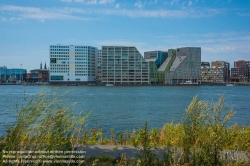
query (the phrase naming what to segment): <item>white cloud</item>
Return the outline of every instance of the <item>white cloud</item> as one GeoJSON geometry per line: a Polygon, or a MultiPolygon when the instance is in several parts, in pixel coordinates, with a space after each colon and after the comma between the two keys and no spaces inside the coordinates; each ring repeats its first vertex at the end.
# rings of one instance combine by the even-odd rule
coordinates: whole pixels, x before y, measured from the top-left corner
{"type": "Polygon", "coordinates": [[[115,2],[115,0],[99,0],[99,3],[102,4],[106,4],[115,2]]]}
{"type": "Polygon", "coordinates": [[[115,2],[115,0],[60,0],[63,2],[71,2],[69,3],[74,2],[78,3],[93,4],[107,4],[115,2]]]}
{"type": "Polygon", "coordinates": [[[133,5],[139,8],[142,8],[143,6],[141,1],[139,0],[133,5]]]}
{"type": "Polygon", "coordinates": [[[43,21],[47,19],[73,19],[88,20],[91,18],[86,18],[81,16],[77,16],[73,14],[75,13],[80,14],[87,13],[83,10],[78,8],[45,8],[45,9],[30,7],[25,7],[15,6],[9,5],[11,6],[6,6],[0,7],[0,11],[6,11],[13,12],[14,17],[13,15],[9,20],[12,21],[16,20],[15,21],[23,19],[35,19],[40,21],[42,20],[43,21]]]}
{"type": "MultiPolygon", "coordinates": [[[[75,2],[82,2],[82,3],[86,1],[84,0],[75,0],[75,2]]],[[[69,0],[71,1],[73,0],[69,0]]]]}
{"type": "Polygon", "coordinates": [[[97,4],[99,2],[96,0],[89,0],[85,2],[88,4],[97,4]]]}
{"type": "Polygon", "coordinates": [[[119,9],[120,6],[118,2],[116,5],[116,9],[119,9]]]}
{"type": "Polygon", "coordinates": [[[250,13],[236,13],[240,16],[245,17],[249,17],[250,15],[250,13]]]}
{"type": "MultiPolygon", "coordinates": [[[[160,18],[194,18],[209,17],[221,14],[226,11],[223,9],[210,9],[204,8],[198,9],[184,8],[177,10],[151,10],[133,9],[135,10],[129,9],[120,9],[119,3],[116,4],[116,9],[91,9],[71,8],[67,7],[63,8],[39,8],[31,7],[11,6],[13,5],[5,6],[0,6],[0,11],[9,11],[8,15],[2,17],[7,18],[7,16],[18,18],[27,19],[35,19],[39,20],[54,19],[73,19],[86,20],[90,20],[89,15],[103,15],[101,16],[110,15],[121,15],[129,17],[137,17],[160,18]]],[[[92,17],[96,19],[96,16],[92,16],[92,17]]],[[[140,4],[138,7],[141,8],[140,4]]]]}
{"type": "Polygon", "coordinates": [[[157,4],[158,2],[158,0],[151,0],[146,4],[157,4]]]}
{"type": "Polygon", "coordinates": [[[1,17],[2,22],[3,21],[7,21],[7,19],[5,17],[1,17]]]}
{"type": "Polygon", "coordinates": [[[188,6],[191,6],[192,5],[192,1],[189,1],[188,4],[188,6]]]}
{"type": "Polygon", "coordinates": [[[98,12],[101,12],[102,14],[113,15],[122,15],[130,17],[138,17],[165,18],[188,18],[190,17],[195,18],[208,17],[220,14],[220,13],[224,12],[224,10],[216,9],[208,9],[198,10],[190,9],[172,10],[132,10],[123,9],[119,10],[103,10],[98,12]]]}
{"type": "Polygon", "coordinates": [[[60,0],[63,2],[72,2],[72,0],[60,0]]]}
{"type": "Polygon", "coordinates": [[[178,4],[179,0],[171,0],[170,4],[172,5],[177,4],[178,4]]]}
{"type": "Polygon", "coordinates": [[[15,21],[22,20],[22,18],[12,17],[11,16],[10,21],[15,21]]]}
{"type": "Polygon", "coordinates": [[[0,7],[0,10],[5,11],[7,11],[18,12],[16,11],[21,12],[28,12],[31,13],[38,12],[42,11],[38,8],[32,7],[25,7],[17,6],[7,5],[9,6],[5,5],[7,6],[0,7]]]}

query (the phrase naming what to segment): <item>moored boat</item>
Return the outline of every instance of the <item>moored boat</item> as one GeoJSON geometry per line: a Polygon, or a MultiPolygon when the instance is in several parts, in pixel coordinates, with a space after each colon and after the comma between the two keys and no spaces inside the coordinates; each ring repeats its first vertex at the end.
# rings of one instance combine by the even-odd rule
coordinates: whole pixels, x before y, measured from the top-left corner
{"type": "Polygon", "coordinates": [[[106,84],[106,86],[115,86],[112,84],[106,84]]]}

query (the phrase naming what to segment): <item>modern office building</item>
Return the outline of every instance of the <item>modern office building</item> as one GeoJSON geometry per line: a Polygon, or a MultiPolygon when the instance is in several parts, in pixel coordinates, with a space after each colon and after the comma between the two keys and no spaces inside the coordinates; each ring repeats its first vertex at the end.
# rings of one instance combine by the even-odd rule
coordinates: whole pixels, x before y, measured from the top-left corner
{"type": "Polygon", "coordinates": [[[165,82],[165,75],[164,70],[159,70],[159,69],[163,64],[167,58],[168,56],[168,52],[160,51],[147,51],[149,52],[144,52],[144,58],[149,64],[149,84],[164,84],[165,82]]]}
{"type": "Polygon", "coordinates": [[[49,49],[50,49],[50,83],[53,84],[62,84],[60,83],[66,84],[64,83],[69,84],[73,83],[82,84],[94,82],[96,80],[95,71],[96,66],[95,62],[95,58],[97,55],[97,47],[85,46],[63,45],[51,45],[49,49]]]}
{"type": "Polygon", "coordinates": [[[27,71],[26,69],[16,68],[9,69],[5,66],[1,67],[0,68],[0,83],[3,84],[20,84],[24,81],[26,80],[26,75],[27,71]]]}
{"type": "Polygon", "coordinates": [[[167,67],[166,66],[165,77],[165,84],[185,84],[186,82],[191,83],[199,83],[201,79],[201,48],[199,47],[185,47],[183,48],[177,48],[177,50],[176,51],[172,49],[168,50],[167,67]]]}
{"type": "Polygon", "coordinates": [[[101,64],[102,54],[102,50],[98,49],[97,55],[95,60],[96,62],[96,70],[95,68],[96,74],[96,80],[99,82],[101,82],[101,76],[102,78],[101,71],[101,64]]]}
{"type": "Polygon", "coordinates": [[[102,61],[101,65],[102,83],[108,84],[123,85],[139,85],[148,84],[149,82],[149,69],[148,62],[146,62],[136,47],[130,46],[102,46],[102,56],[101,61],[102,61]]]}
{"type": "Polygon", "coordinates": [[[7,79],[7,67],[5,66],[1,66],[0,69],[0,84],[5,84],[7,79]]]}

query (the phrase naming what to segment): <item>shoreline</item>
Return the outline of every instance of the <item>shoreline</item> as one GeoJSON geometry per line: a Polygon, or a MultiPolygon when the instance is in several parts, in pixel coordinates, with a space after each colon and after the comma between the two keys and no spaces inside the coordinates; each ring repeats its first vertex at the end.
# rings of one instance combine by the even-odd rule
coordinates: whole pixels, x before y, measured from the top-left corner
{"type": "MultiPolygon", "coordinates": [[[[233,86],[250,86],[250,83],[235,82],[225,83],[215,83],[207,82],[203,82],[200,84],[138,84],[132,85],[134,84],[127,85],[129,84],[120,85],[116,85],[116,84],[113,86],[120,86],[118,87],[127,86],[227,86],[229,84],[233,86]]],[[[32,86],[45,86],[43,85],[52,86],[105,86],[105,84],[96,84],[78,83],[69,83],[51,84],[39,84],[33,83],[35,84],[0,84],[1,85],[15,85],[32,86]]]]}

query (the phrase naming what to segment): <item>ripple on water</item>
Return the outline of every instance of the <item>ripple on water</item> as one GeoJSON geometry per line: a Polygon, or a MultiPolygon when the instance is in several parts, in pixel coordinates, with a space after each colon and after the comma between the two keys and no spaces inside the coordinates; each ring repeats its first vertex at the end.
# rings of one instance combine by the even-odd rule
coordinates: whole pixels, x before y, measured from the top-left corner
{"type": "MultiPolygon", "coordinates": [[[[237,122],[241,125],[250,125],[249,112],[250,105],[249,98],[250,86],[233,86],[235,87],[209,86],[188,87],[182,86],[148,86],[128,87],[130,86],[108,88],[104,86],[97,86],[93,87],[87,86],[78,86],[74,87],[66,86],[58,87],[57,93],[60,95],[68,91],[63,98],[68,99],[66,104],[71,105],[76,102],[78,103],[74,106],[74,113],[77,114],[84,109],[84,113],[88,113],[88,111],[93,110],[86,123],[87,128],[93,127],[94,128],[102,126],[105,131],[109,131],[110,128],[114,128],[117,131],[123,131],[126,129],[133,130],[131,129],[143,127],[146,121],[147,121],[150,127],[162,127],[167,122],[181,123],[186,108],[197,94],[199,99],[217,102],[221,95],[225,93],[225,104],[230,107],[234,107],[236,114],[229,123],[231,125],[237,122]]],[[[37,86],[0,86],[0,122],[8,123],[13,122],[14,116],[13,107],[16,102],[22,103],[24,96],[24,91],[29,96],[35,95],[41,87],[37,86]]],[[[5,130],[4,123],[0,123],[0,136],[5,130]]],[[[55,87],[47,86],[44,88],[51,90],[55,87]]]]}

